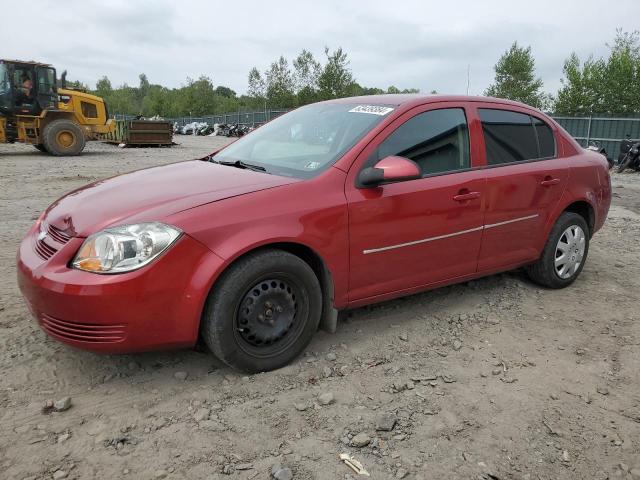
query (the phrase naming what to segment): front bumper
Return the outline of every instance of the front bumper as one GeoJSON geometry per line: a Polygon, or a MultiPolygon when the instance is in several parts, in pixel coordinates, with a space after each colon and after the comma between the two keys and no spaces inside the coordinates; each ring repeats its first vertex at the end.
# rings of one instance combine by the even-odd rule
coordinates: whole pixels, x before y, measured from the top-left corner
{"type": "Polygon", "coordinates": [[[150,264],[138,270],[124,274],[102,275],[72,269],[67,266],[85,239],[72,238],[53,253],[43,251],[37,239],[37,224],[21,243],[17,259],[18,285],[30,310],[43,330],[52,337],[72,346],[96,352],[109,353],[129,353],[159,349],[177,348],[193,346],[197,339],[200,319],[205,301],[216,273],[222,268],[223,260],[199,242],[184,234],[175,244],[150,264]]]}

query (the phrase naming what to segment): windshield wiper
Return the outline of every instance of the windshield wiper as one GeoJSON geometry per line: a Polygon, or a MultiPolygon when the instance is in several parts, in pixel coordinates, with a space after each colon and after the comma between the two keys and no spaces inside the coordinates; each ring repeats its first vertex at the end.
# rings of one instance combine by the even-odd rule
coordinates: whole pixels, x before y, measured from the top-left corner
{"type": "Polygon", "coordinates": [[[222,165],[232,166],[237,168],[248,169],[253,170],[251,171],[267,172],[266,168],[262,166],[247,163],[240,160],[232,161],[217,161],[212,159],[211,161],[218,163],[222,165]]]}

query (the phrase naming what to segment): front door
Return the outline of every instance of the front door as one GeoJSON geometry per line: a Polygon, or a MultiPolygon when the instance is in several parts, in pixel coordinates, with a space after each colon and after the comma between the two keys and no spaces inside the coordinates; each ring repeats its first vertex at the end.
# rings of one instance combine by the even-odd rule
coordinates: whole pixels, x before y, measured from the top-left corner
{"type": "Polygon", "coordinates": [[[416,162],[421,167],[423,178],[414,180],[387,184],[371,188],[361,188],[348,180],[346,187],[349,215],[350,255],[350,301],[356,301],[427,285],[470,274],[476,271],[483,226],[482,204],[485,187],[484,170],[471,170],[471,158],[469,146],[469,131],[464,108],[445,103],[420,107],[407,113],[388,126],[362,153],[350,171],[351,180],[363,169],[390,155],[406,157],[416,162]]]}

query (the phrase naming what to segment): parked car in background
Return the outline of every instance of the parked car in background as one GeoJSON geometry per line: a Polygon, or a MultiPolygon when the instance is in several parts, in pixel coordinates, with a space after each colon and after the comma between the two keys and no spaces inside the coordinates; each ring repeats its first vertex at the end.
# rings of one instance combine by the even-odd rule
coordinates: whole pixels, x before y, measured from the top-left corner
{"type": "Polygon", "coordinates": [[[516,102],[482,97],[386,95],[334,100],[306,106],[283,115],[205,159],[142,170],[88,185],[59,199],[42,214],[22,242],[18,256],[18,282],[27,303],[42,328],[54,338],[79,348],[112,353],[193,346],[200,335],[215,355],[234,368],[254,372],[280,368],[301,353],[321,324],[333,329],[339,311],[522,267],[535,282],[550,288],[564,288],[576,280],[585,265],[591,236],[603,226],[610,205],[611,187],[607,161],[602,155],[581,148],[558,124],[540,111],[516,102]]]}

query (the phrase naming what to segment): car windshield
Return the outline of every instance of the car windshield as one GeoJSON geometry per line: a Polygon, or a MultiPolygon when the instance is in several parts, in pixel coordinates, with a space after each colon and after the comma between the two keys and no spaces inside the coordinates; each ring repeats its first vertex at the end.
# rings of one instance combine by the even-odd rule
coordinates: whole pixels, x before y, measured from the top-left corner
{"type": "Polygon", "coordinates": [[[224,163],[228,162],[249,164],[263,167],[267,173],[302,178],[311,178],[332,165],[350,148],[394,109],[388,106],[333,103],[324,103],[302,107],[277,118],[232,144],[213,157],[212,161],[224,163]]]}

